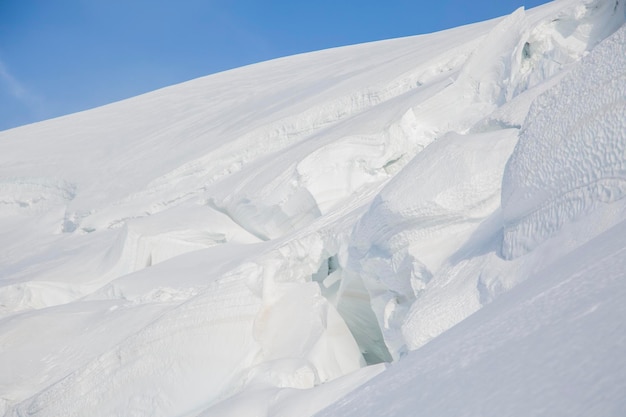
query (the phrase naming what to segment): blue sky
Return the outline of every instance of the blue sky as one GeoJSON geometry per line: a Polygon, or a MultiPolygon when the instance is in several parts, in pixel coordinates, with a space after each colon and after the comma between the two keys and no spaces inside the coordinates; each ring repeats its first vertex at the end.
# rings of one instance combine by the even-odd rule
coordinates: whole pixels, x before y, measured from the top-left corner
{"type": "Polygon", "coordinates": [[[279,0],[0,0],[0,130],[91,108],[201,76],[268,59],[332,47],[431,32],[504,15],[522,5],[529,9],[548,0],[442,0],[430,1],[408,0],[319,0],[303,2],[279,0]]]}

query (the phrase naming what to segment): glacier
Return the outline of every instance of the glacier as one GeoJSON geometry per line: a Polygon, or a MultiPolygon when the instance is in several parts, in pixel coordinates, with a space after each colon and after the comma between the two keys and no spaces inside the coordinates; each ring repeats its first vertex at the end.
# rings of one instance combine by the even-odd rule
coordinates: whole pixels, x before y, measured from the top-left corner
{"type": "Polygon", "coordinates": [[[624,323],[626,287],[626,5],[620,0],[559,0],[528,10],[520,8],[509,16],[435,33],[326,50],[274,60],[204,77],[95,109],[0,132],[0,416],[140,416],[197,417],[380,416],[623,415],[626,411],[626,327],[624,323]]]}

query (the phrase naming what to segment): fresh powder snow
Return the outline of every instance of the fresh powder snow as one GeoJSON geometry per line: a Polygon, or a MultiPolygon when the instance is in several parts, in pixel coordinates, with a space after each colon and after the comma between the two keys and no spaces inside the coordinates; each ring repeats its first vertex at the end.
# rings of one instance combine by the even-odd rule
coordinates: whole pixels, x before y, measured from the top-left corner
{"type": "Polygon", "coordinates": [[[333,49],[274,60],[204,77],[92,110],[0,132],[0,414],[6,417],[135,416],[181,417],[508,416],[626,416],[626,50],[626,5],[621,0],[558,0],[530,10],[519,9],[509,16],[436,33],[333,49]]]}

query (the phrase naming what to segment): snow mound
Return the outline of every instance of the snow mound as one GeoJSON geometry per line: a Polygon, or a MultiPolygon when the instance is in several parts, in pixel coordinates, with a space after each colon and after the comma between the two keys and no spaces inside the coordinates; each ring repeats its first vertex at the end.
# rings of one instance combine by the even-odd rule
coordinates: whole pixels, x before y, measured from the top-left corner
{"type": "MultiPolygon", "coordinates": [[[[82,416],[86,410],[103,415],[141,414],[150,415],[176,415],[188,413],[197,407],[207,407],[249,386],[307,388],[356,370],[363,366],[358,348],[340,316],[321,294],[317,283],[295,283],[285,277],[290,259],[271,252],[265,259],[240,266],[223,278],[210,282],[197,294],[191,294],[181,304],[169,297],[162,299],[131,298],[132,303],[118,308],[127,309],[138,303],[167,302],[169,307],[144,327],[15,408],[13,414],[82,416]],[[282,275],[286,281],[274,279],[282,275]],[[134,390],[138,383],[142,392],[134,390]]],[[[206,265],[202,251],[186,254],[175,266],[166,262],[153,266],[151,276],[162,283],[170,273],[183,270],[180,264],[206,265]]],[[[202,268],[194,268],[185,272],[202,279],[202,268]]],[[[139,279],[148,270],[138,272],[139,279]]]]}
{"type": "MultiPolygon", "coordinates": [[[[401,327],[406,315],[412,304],[429,297],[431,282],[442,265],[470,236],[479,223],[499,207],[501,173],[517,139],[517,130],[508,130],[472,135],[451,134],[437,141],[416,156],[379,194],[356,226],[351,237],[350,257],[347,268],[355,279],[362,279],[369,295],[372,308],[385,337],[386,344],[395,358],[406,349],[401,327]],[[442,170],[442,166],[454,167],[454,169],[442,170]]],[[[438,316],[437,322],[446,319],[438,316]]],[[[460,314],[458,310],[452,314],[460,314]]]]}

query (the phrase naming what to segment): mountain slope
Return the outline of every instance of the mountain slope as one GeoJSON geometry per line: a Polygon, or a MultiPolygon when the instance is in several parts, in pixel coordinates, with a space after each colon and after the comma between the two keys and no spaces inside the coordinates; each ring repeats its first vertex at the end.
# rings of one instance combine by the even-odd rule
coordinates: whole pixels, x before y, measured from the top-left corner
{"type": "Polygon", "coordinates": [[[0,257],[0,410],[7,416],[266,416],[312,415],[362,384],[363,388],[330,407],[321,415],[408,415],[413,408],[435,415],[525,415],[543,408],[558,414],[618,413],[625,406],[617,394],[624,387],[624,363],[616,356],[624,344],[619,301],[622,294],[625,151],[626,43],[624,2],[562,0],[495,20],[433,34],[329,50],[271,61],[195,80],[101,108],[0,133],[0,222],[3,250],[0,257]],[[578,400],[565,405],[563,391],[571,388],[578,400]],[[515,358],[521,364],[504,374],[500,369],[515,358]],[[572,365],[584,359],[585,374],[573,372],[572,365]],[[388,369],[379,362],[397,361],[388,369]],[[416,396],[410,387],[424,386],[416,396]]]}

